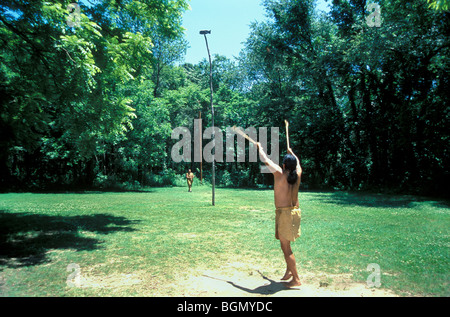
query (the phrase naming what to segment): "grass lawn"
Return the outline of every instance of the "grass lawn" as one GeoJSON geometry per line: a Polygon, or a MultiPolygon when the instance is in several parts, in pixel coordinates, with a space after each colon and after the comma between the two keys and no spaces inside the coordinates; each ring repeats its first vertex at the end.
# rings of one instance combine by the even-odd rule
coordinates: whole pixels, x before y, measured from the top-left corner
{"type": "MultiPolygon", "coordinates": [[[[45,194],[21,193],[0,194],[0,296],[186,296],[182,282],[207,270],[223,270],[230,263],[240,263],[251,274],[258,271],[275,279],[283,275],[285,267],[278,241],[274,239],[274,217],[273,190],[216,189],[216,206],[211,206],[211,188],[194,186],[192,194],[185,188],[153,188],[139,192],[97,192],[45,194]],[[67,283],[78,271],[81,283],[73,288],[67,283]],[[79,269],[67,270],[71,262],[79,269]]],[[[449,243],[450,211],[448,202],[413,196],[398,196],[336,192],[301,192],[300,197],[302,212],[302,235],[293,245],[300,275],[307,273],[347,274],[354,282],[365,283],[370,273],[366,269],[370,263],[378,264],[381,271],[381,288],[389,289],[399,295],[438,296],[449,296],[449,243]]],[[[326,284],[336,283],[331,276],[326,284]]]]}

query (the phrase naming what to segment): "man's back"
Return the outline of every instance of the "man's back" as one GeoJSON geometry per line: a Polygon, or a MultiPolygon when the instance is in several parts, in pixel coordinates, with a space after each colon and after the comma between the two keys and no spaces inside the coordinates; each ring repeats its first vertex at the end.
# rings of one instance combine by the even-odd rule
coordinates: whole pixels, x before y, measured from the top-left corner
{"type": "Polygon", "coordinates": [[[287,180],[288,173],[284,172],[285,173],[274,173],[274,197],[275,207],[278,208],[294,206],[299,206],[298,195],[299,188],[301,172],[297,172],[298,176],[297,183],[290,185],[287,180]]]}

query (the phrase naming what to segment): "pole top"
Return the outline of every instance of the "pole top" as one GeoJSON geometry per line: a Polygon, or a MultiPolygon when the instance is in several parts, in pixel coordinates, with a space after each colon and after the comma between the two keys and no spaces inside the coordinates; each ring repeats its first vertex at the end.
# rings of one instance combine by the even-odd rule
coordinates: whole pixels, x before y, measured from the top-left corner
{"type": "Polygon", "coordinates": [[[209,34],[211,34],[211,30],[201,30],[199,33],[202,35],[209,34]]]}

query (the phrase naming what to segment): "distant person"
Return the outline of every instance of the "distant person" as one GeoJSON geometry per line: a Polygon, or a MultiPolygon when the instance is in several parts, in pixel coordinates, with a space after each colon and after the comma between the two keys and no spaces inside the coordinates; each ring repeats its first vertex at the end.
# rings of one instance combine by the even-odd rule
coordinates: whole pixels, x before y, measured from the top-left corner
{"type": "Polygon", "coordinates": [[[187,182],[188,186],[188,192],[192,192],[192,190],[191,190],[194,177],[194,175],[191,171],[191,169],[189,169],[187,174],[186,175],[187,182]]]}
{"type": "Polygon", "coordinates": [[[279,166],[269,159],[262,148],[259,142],[257,144],[262,161],[266,164],[274,176],[274,201],[276,209],[276,214],[275,223],[276,227],[275,236],[280,242],[286,263],[287,267],[284,275],[280,280],[289,280],[292,276],[292,280],[285,285],[289,287],[301,286],[301,284],[296,267],[296,261],[290,243],[300,236],[300,229],[301,211],[299,207],[298,193],[302,171],[299,161],[289,146],[287,152],[289,153],[284,157],[282,167],[279,166]]]}

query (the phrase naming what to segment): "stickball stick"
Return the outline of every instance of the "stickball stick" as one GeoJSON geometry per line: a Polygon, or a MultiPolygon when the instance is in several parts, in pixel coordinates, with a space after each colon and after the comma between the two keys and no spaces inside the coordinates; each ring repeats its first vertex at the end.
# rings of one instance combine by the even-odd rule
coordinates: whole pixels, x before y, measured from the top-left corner
{"type": "Polygon", "coordinates": [[[232,129],[233,130],[235,131],[242,136],[244,136],[244,137],[255,145],[257,145],[257,142],[252,139],[246,134],[241,130],[237,128],[235,127],[237,126],[233,126],[232,129]]]}
{"type": "Polygon", "coordinates": [[[289,139],[289,134],[288,127],[289,129],[289,124],[287,120],[285,120],[286,134],[287,142],[287,146],[288,150],[290,148],[289,139]]]}

